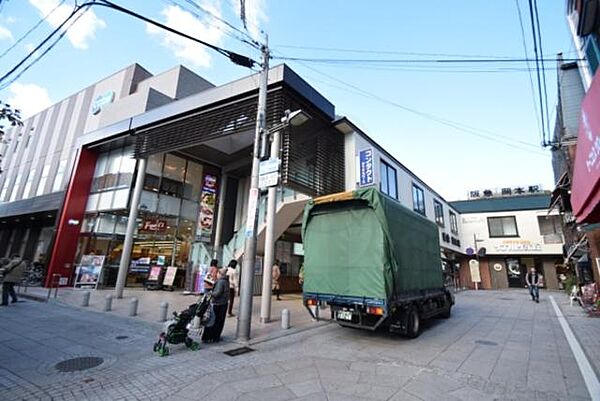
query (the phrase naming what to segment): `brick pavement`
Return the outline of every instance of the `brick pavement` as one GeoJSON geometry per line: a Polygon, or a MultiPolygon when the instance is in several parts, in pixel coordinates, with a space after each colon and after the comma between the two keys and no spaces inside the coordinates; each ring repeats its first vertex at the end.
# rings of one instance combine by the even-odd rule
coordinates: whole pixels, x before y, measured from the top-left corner
{"type": "Polygon", "coordinates": [[[330,324],[307,331],[254,345],[255,351],[232,358],[221,352],[238,345],[228,344],[205,347],[196,353],[173,345],[171,356],[164,358],[155,357],[150,349],[156,335],[155,325],[138,320],[91,312],[55,304],[21,303],[0,310],[0,399],[13,400],[244,400],[507,400],[587,400],[589,396],[550,304],[544,294],[539,305],[529,301],[524,291],[473,291],[459,294],[451,320],[432,320],[418,339],[410,340],[385,333],[374,333],[343,328],[330,324]],[[55,363],[70,357],[91,355],[105,358],[106,362],[98,367],[78,373],[59,373],[53,367],[55,363]],[[116,336],[128,336],[123,340],[116,340],[116,336]]]}

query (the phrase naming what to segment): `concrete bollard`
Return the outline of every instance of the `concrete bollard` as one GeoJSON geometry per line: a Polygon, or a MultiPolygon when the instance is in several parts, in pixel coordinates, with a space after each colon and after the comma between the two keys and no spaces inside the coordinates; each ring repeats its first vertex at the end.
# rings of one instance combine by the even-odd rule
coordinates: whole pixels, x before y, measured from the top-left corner
{"type": "Polygon", "coordinates": [[[138,303],[138,299],[136,298],[132,298],[129,303],[129,316],[135,316],[137,315],[138,303]]]}
{"type": "Polygon", "coordinates": [[[112,307],[112,299],[113,299],[112,295],[109,294],[105,296],[104,311],[107,312],[111,311],[112,307]]]}
{"type": "Polygon", "coordinates": [[[167,320],[168,308],[169,305],[168,302],[164,301],[160,303],[160,310],[159,321],[162,322],[166,321],[167,320]]]}
{"type": "Polygon", "coordinates": [[[285,330],[289,329],[290,325],[290,313],[288,309],[283,309],[281,313],[281,327],[284,331],[285,330]]]}
{"type": "Polygon", "coordinates": [[[84,307],[88,307],[91,293],[89,291],[85,291],[82,293],[82,297],[81,306],[84,307]]]}

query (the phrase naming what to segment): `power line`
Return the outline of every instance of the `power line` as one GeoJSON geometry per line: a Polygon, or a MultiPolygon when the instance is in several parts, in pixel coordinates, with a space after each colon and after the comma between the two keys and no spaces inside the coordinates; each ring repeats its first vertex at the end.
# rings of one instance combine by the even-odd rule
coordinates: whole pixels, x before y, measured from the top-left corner
{"type": "MultiPolygon", "coordinates": [[[[516,140],[506,137],[511,142],[503,141],[498,139],[499,135],[495,133],[488,135],[482,134],[485,130],[478,129],[467,125],[449,120],[402,105],[396,102],[367,91],[361,88],[339,79],[314,68],[298,60],[303,66],[315,72],[341,84],[346,87],[351,88],[350,92],[358,95],[376,100],[430,120],[437,122],[463,132],[482,138],[489,140],[527,152],[547,156],[547,154],[530,149],[526,149],[521,146],[526,146],[535,148],[539,148],[537,145],[522,141],[516,140]],[[517,145],[514,142],[520,143],[521,147],[517,145]]],[[[347,91],[347,89],[341,89],[347,91]]]]}
{"type": "MultiPolygon", "coordinates": [[[[540,119],[535,100],[535,91],[533,82],[533,78],[531,72],[532,70],[529,62],[527,62],[528,71],[530,87],[532,97],[531,97],[533,108],[536,118],[536,123],[541,137],[542,134],[540,123],[540,119]]],[[[523,47],[525,56],[527,58],[529,54],[526,39],[524,26],[523,22],[522,13],[520,6],[519,0],[514,0],[517,8],[520,27],[523,47]]],[[[542,142],[543,144],[543,137],[542,142]]]]}
{"type": "MultiPolygon", "coordinates": [[[[542,77],[543,88],[544,94],[545,110],[546,116],[546,131],[548,136],[550,136],[550,120],[548,108],[548,103],[547,88],[545,72],[544,63],[544,59],[545,58],[541,57],[542,77]]],[[[543,54],[541,27],[539,20],[539,16],[537,4],[537,0],[534,0],[534,8],[537,27],[537,34],[540,53],[543,54]]],[[[542,143],[545,145],[547,141],[545,136],[542,143]]]]}
{"type": "MultiPolygon", "coordinates": [[[[418,64],[419,63],[462,64],[468,64],[473,63],[477,64],[492,63],[492,64],[499,63],[520,63],[534,61],[528,58],[494,59],[412,59],[361,59],[327,58],[315,58],[293,57],[286,57],[281,56],[273,58],[276,59],[290,61],[299,61],[317,63],[325,63],[329,64],[344,63],[372,63],[377,64],[414,63],[418,64]]],[[[569,59],[563,60],[568,62],[573,61],[581,61],[578,59],[569,59]]],[[[560,61],[556,58],[552,58],[550,59],[546,59],[546,61],[560,61]]],[[[535,61],[539,61],[537,58],[535,61]]]]}
{"type": "Polygon", "coordinates": [[[544,103],[542,93],[541,79],[540,72],[540,62],[538,52],[537,39],[535,21],[532,0],[528,0],[529,7],[533,41],[534,45],[534,50],[536,66],[539,101],[540,107],[540,111],[542,131],[542,143],[544,143],[546,136],[546,128],[544,110],[544,103]]]}
{"type": "Polygon", "coordinates": [[[0,58],[4,57],[4,56],[18,45],[29,35],[36,29],[54,13],[58,8],[64,4],[66,0],[61,0],[50,12],[43,17],[24,34],[14,43],[1,54],[0,53],[0,58]]]}

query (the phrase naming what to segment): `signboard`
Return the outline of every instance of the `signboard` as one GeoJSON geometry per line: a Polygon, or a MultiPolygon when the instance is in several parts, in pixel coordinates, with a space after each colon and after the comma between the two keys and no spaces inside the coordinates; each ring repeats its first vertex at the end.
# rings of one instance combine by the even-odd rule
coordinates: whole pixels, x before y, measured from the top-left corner
{"type": "Polygon", "coordinates": [[[217,176],[206,174],[203,180],[203,184],[201,194],[200,209],[197,226],[197,231],[196,235],[197,239],[203,242],[210,242],[213,231],[215,213],[217,184],[217,176]]]}
{"type": "Polygon", "coordinates": [[[142,225],[139,229],[138,231],[141,232],[165,232],[167,229],[167,222],[166,220],[154,219],[147,219],[143,221],[142,225]]]}
{"type": "Polygon", "coordinates": [[[102,109],[102,106],[112,103],[114,100],[115,94],[116,93],[112,91],[108,91],[96,97],[92,105],[91,114],[95,115],[99,114],[102,109]]]}
{"type": "Polygon", "coordinates": [[[470,272],[472,281],[477,283],[481,282],[481,279],[479,267],[479,263],[478,261],[473,259],[469,261],[470,272]]]}
{"type": "Polygon", "coordinates": [[[503,264],[497,263],[493,265],[493,269],[497,272],[503,271],[502,270],[503,266],[501,265],[503,264]]]}
{"type": "Polygon", "coordinates": [[[245,235],[247,238],[253,236],[254,224],[256,216],[258,197],[258,189],[254,188],[251,188],[249,194],[249,198],[247,215],[245,235]]]}
{"type": "Polygon", "coordinates": [[[278,185],[279,173],[279,169],[280,161],[277,157],[260,162],[259,173],[259,187],[261,189],[270,187],[278,185]]]}
{"type": "Polygon", "coordinates": [[[157,262],[155,263],[159,266],[163,266],[165,265],[165,261],[166,259],[164,255],[160,255],[157,258],[157,262]]]}
{"type": "Polygon", "coordinates": [[[80,264],[77,269],[74,284],[75,287],[92,286],[96,288],[99,282],[102,269],[105,257],[104,255],[83,255],[80,264]]]}
{"type": "Polygon", "coordinates": [[[360,151],[359,154],[359,186],[363,187],[364,186],[372,185],[374,182],[373,148],[368,148],[360,151]]]}
{"type": "Polygon", "coordinates": [[[505,240],[498,244],[494,245],[496,251],[504,253],[523,252],[542,252],[542,245],[539,243],[535,243],[531,241],[527,240],[505,240]]]}
{"type": "Polygon", "coordinates": [[[573,176],[571,199],[574,214],[578,223],[587,222],[595,223],[600,217],[600,114],[597,110],[600,106],[600,73],[596,73],[589,89],[582,103],[573,176]]]}
{"type": "Polygon", "coordinates": [[[158,281],[161,273],[162,269],[160,266],[153,266],[150,270],[149,276],[148,277],[148,281],[158,281]]]}
{"type": "Polygon", "coordinates": [[[175,276],[177,271],[177,267],[171,266],[169,266],[165,274],[163,281],[163,285],[166,286],[172,286],[174,282],[175,276]]]}

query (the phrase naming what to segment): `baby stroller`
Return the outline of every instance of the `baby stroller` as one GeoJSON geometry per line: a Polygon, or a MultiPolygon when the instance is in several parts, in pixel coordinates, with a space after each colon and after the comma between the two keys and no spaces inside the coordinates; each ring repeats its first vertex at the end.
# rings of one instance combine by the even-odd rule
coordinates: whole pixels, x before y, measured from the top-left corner
{"type": "Polygon", "coordinates": [[[192,322],[195,317],[199,317],[201,329],[209,325],[214,321],[214,317],[212,313],[211,302],[211,297],[210,293],[206,293],[199,299],[197,303],[191,305],[186,309],[178,314],[173,311],[174,319],[166,322],[157,342],[154,345],[153,350],[158,353],[161,357],[169,355],[169,349],[166,344],[178,344],[185,343],[186,347],[192,350],[198,350],[200,345],[188,336],[192,322]]]}

